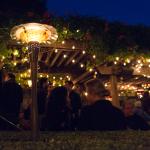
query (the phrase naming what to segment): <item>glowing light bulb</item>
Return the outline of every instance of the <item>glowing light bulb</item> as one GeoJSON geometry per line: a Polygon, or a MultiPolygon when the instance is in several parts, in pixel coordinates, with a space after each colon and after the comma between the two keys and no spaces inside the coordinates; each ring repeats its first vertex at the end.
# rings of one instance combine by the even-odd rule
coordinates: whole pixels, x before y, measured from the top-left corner
{"type": "Polygon", "coordinates": [[[54,77],[53,75],[53,79],[56,79],[55,75],[54,77]]]}
{"type": "Polygon", "coordinates": [[[83,95],[88,96],[88,93],[86,92],[83,93],[85,94],[83,95]]]}
{"type": "Polygon", "coordinates": [[[119,61],[119,57],[116,57],[116,60],[119,61]]]}
{"type": "Polygon", "coordinates": [[[84,66],[84,64],[80,64],[80,67],[83,68],[84,66]]]}
{"type": "Polygon", "coordinates": [[[28,69],[28,73],[31,73],[31,69],[28,69]]]}
{"type": "Polygon", "coordinates": [[[84,54],[87,52],[83,51],[81,52],[84,54]]]}
{"type": "Polygon", "coordinates": [[[32,81],[30,80],[26,81],[28,82],[28,86],[31,87],[32,87],[32,81]]]}
{"type": "Polygon", "coordinates": [[[94,74],[97,75],[98,74],[95,70],[94,74]]]}
{"type": "Polygon", "coordinates": [[[5,56],[2,56],[3,61],[5,58],[5,56]]]}
{"type": "Polygon", "coordinates": [[[91,72],[94,70],[91,68],[88,70],[91,72]]]}
{"type": "Polygon", "coordinates": [[[77,32],[77,33],[81,31],[79,29],[75,31],[77,32]]]}
{"type": "Polygon", "coordinates": [[[15,62],[12,64],[15,66],[18,64],[15,62]]]}
{"type": "Polygon", "coordinates": [[[61,80],[64,78],[60,77],[60,81],[61,80]]]}
{"type": "Polygon", "coordinates": [[[55,49],[55,53],[59,52],[58,51],[58,49],[55,49]]]}
{"type": "Polygon", "coordinates": [[[114,63],[115,64],[117,64],[116,60],[114,63]]]}
{"type": "Polygon", "coordinates": [[[62,44],[65,44],[65,41],[62,41],[62,44]]]}
{"type": "Polygon", "coordinates": [[[96,55],[93,55],[93,59],[97,58],[96,57],[96,55]]]}
{"type": "Polygon", "coordinates": [[[127,59],[126,62],[129,63],[131,62],[130,59],[127,59]]]}
{"type": "Polygon", "coordinates": [[[124,61],[123,65],[126,66],[126,63],[124,61]]]}
{"type": "Polygon", "coordinates": [[[65,54],[62,56],[65,58],[68,56],[65,54]]]}
{"type": "Polygon", "coordinates": [[[19,54],[18,50],[16,50],[12,53],[16,56],[19,54]]]}
{"type": "Polygon", "coordinates": [[[75,59],[74,60],[73,58],[72,63],[75,63],[75,59]]]}
{"type": "Polygon", "coordinates": [[[75,49],[75,46],[73,44],[72,49],[75,49]]]}
{"type": "Polygon", "coordinates": [[[141,60],[136,61],[139,63],[141,63],[141,60]]]}
{"type": "Polygon", "coordinates": [[[103,85],[106,87],[108,87],[108,84],[106,83],[103,85]]]}

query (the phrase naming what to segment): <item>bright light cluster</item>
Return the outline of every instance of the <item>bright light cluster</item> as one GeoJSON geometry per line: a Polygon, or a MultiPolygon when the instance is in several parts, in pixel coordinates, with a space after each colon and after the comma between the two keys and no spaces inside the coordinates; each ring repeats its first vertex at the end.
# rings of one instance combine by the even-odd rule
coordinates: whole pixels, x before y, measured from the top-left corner
{"type": "Polygon", "coordinates": [[[11,34],[10,34],[12,39],[18,41],[20,41],[22,43],[37,42],[42,43],[46,43],[50,44],[56,41],[58,37],[58,35],[56,29],[53,27],[45,24],[33,23],[29,23],[25,24],[22,24],[18,26],[16,26],[11,30],[11,34]]]}

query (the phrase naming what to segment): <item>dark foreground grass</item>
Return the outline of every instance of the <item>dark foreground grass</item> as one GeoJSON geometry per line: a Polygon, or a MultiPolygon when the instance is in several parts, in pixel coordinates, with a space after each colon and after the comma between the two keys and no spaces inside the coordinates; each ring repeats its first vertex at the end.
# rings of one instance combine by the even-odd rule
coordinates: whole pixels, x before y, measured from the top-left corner
{"type": "Polygon", "coordinates": [[[30,133],[28,132],[0,132],[0,150],[23,150],[21,149],[30,150],[82,150],[150,150],[150,132],[148,131],[127,131],[123,132],[73,132],[69,132],[65,133],[61,132],[42,132],[38,141],[34,143],[31,139],[30,133]]]}

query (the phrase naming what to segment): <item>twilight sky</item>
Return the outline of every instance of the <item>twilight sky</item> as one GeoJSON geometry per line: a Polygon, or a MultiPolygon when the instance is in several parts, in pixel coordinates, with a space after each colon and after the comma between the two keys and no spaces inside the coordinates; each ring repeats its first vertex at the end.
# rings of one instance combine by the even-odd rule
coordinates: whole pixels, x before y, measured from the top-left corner
{"type": "Polygon", "coordinates": [[[53,12],[54,14],[61,15],[74,14],[78,14],[94,16],[99,16],[105,19],[112,21],[116,20],[119,21],[130,24],[142,24],[149,25],[150,27],[150,0],[48,0],[48,2],[47,6],[50,12],[53,12]]]}

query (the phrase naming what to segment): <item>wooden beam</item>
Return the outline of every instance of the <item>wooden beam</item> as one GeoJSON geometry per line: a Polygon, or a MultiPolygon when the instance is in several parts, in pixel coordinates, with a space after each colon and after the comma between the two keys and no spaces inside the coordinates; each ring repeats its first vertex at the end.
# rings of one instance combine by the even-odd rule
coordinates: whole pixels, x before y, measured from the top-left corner
{"type": "Polygon", "coordinates": [[[45,63],[48,64],[49,62],[49,60],[52,55],[54,50],[51,50],[48,54],[47,59],[46,57],[45,63]]]}
{"type": "Polygon", "coordinates": [[[59,51],[56,55],[52,62],[51,61],[50,67],[52,67],[55,63],[59,57],[61,55],[62,51],[59,51]]]}
{"type": "MultiPolygon", "coordinates": [[[[50,49],[55,48],[64,50],[77,51],[77,50],[82,51],[82,50],[87,48],[88,44],[87,46],[86,41],[84,42],[83,40],[82,42],[77,40],[65,40],[65,42],[63,45],[62,42],[55,41],[57,42],[50,44],[43,44],[39,45],[41,46],[41,51],[45,51],[46,49],[50,49]]],[[[22,47],[27,45],[25,44],[18,43],[15,41],[9,40],[7,45],[13,47],[22,47]]]]}
{"type": "Polygon", "coordinates": [[[85,56],[81,53],[80,55],[76,60],[74,64],[76,64],[85,56]]]}
{"type": "Polygon", "coordinates": [[[112,104],[117,107],[119,107],[120,106],[118,94],[117,83],[117,76],[115,75],[111,75],[110,79],[111,87],[111,92],[112,100],[112,104]]]}
{"type": "Polygon", "coordinates": [[[57,65],[57,67],[60,67],[65,60],[66,60],[68,56],[65,58],[63,57],[65,56],[63,56],[60,61],[57,65]]]}
{"type": "Polygon", "coordinates": [[[75,83],[79,82],[81,80],[91,73],[91,72],[88,71],[84,73],[73,81],[75,83]]]}
{"type": "Polygon", "coordinates": [[[41,61],[43,54],[42,52],[39,52],[38,59],[38,61],[41,61]]]}
{"type": "Polygon", "coordinates": [[[77,56],[79,52],[78,51],[74,53],[68,60],[65,64],[66,67],[72,60],[73,59],[77,56]]]}

